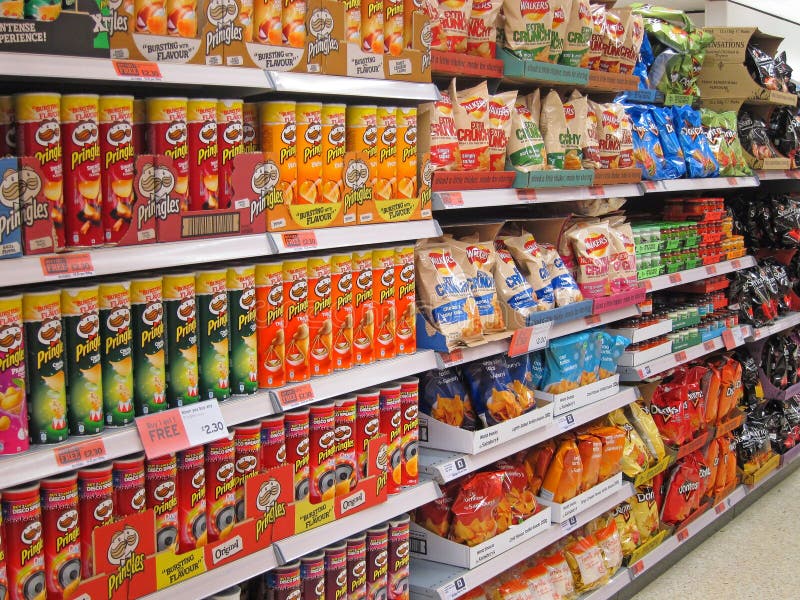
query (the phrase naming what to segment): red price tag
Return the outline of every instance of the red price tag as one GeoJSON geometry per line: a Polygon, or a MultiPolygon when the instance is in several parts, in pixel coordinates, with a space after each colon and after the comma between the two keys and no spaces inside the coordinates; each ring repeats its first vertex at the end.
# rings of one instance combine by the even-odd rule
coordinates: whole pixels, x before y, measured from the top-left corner
{"type": "Polygon", "coordinates": [[[732,268],[735,270],[741,269],[742,268],[742,264],[740,259],[734,259],[731,264],[732,264],[732,268]]]}
{"type": "Polygon", "coordinates": [[[727,180],[729,186],[732,187],[737,187],[739,184],[739,179],[736,177],[728,177],[727,180]]]}
{"type": "Polygon", "coordinates": [[[687,360],[687,356],[686,351],[680,351],[674,355],[675,360],[678,364],[687,360]]]}
{"type": "Polygon", "coordinates": [[[727,329],[723,331],[722,338],[725,346],[728,351],[744,344],[744,335],[740,327],[735,327],[732,329],[727,329]]]}
{"type": "Polygon", "coordinates": [[[669,275],[669,280],[671,284],[677,284],[681,283],[682,279],[682,277],[680,273],[674,273],[669,275]]]}
{"type": "Polygon", "coordinates": [[[715,265],[709,265],[711,266],[707,266],[706,270],[708,275],[714,275],[717,273],[717,269],[715,265]]]}
{"type": "Polygon", "coordinates": [[[515,331],[512,337],[508,352],[509,357],[513,357],[528,353],[533,329],[532,327],[527,327],[515,331]]]}
{"type": "Polygon", "coordinates": [[[586,317],[585,316],[585,321],[588,326],[592,326],[597,324],[601,322],[601,316],[599,315],[590,315],[586,317]]]}
{"type": "Polygon", "coordinates": [[[57,465],[60,467],[76,468],[105,460],[107,455],[104,440],[99,437],[55,448],[54,452],[57,465]]]}
{"type": "Polygon", "coordinates": [[[148,457],[156,457],[173,453],[191,447],[186,429],[178,409],[173,409],[140,417],[135,420],[145,452],[148,457]]]}
{"type": "Polygon", "coordinates": [[[292,250],[311,249],[316,248],[318,244],[316,234],[314,231],[300,231],[298,232],[283,233],[282,238],[283,244],[286,249],[292,250]]]}
{"type": "Polygon", "coordinates": [[[463,198],[461,192],[441,192],[440,195],[443,204],[447,207],[460,207],[464,205],[463,198]]]}
{"type": "Polygon", "coordinates": [[[715,506],[715,513],[718,515],[723,513],[727,509],[725,501],[721,502],[715,506]]]}
{"type": "Polygon", "coordinates": [[[687,529],[682,529],[676,535],[678,542],[682,542],[689,538],[689,533],[687,529]]]}
{"type": "Polygon", "coordinates": [[[279,404],[285,409],[303,405],[311,402],[314,398],[314,392],[310,383],[307,383],[295,386],[278,390],[277,393],[279,404]]]}
{"type": "Polygon", "coordinates": [[[59,255],[41,257],[40,262],[44,279],[67,279],[94,275],[94,269],[91,255],[87,253],[68,253],[59,255]]]}
{"type": "Polygon", "coordinates": [[[126,79],[143,80],[160,80],[163,78],[158,64],[154,62],[142,61],[120,60],[112,60],[115,71],[118,76],[126,79]]]}
{"type": "Polygon", "coordinates": [[[603,185],[597,185],[588,187],[590,196],[598,197],[602,197],[607,196],[603,185]]]}
{"type": "Polygon", "coordinates": [[[463,350],[457,349],[449,353],[442,353],[441,356],[442,362],[447,366],[460,363],[464,361],[463,350]]]}
{"type": "Polygon", "coordinates": [[[535,189],[517,189],[516,192],[518,201],[528,203],[535,202],[537,197],[535,189]]]}
{"type": "Polygon", "coordinates": [[[647,181],[643,182],[645,190],[645,191],[649,192],[653,192],[657,190],[657,185],[655,182],[651,181],[647,181]]]}
{"type": "Polygon", "coordinates": [[[644,286],[646,291],[651,291],[653,286],[652,283],[653,282],[649,279],[645,279],[647,280],[644,280],[644,286]]]}
{"type": "Polygon", "coordinates": [[[704,342],[703,346],[705,351],[709,352],[713,351],[715,349],[715,345],[713,340],[709,340],[705,342],[704,342]]]}
{"type": "Polygon", "coordinates": [[[641,574],[644,570],[644,564],[642,560],[639,560],[630,567],[630,570],[633,576],[635,577],[641,574]]]}

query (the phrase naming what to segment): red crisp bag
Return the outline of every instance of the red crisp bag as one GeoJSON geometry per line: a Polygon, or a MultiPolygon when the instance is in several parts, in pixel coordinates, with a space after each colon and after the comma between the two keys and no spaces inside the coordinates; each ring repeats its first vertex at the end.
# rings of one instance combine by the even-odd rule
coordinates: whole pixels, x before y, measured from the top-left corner
{"type": "Polygon", "coordinates": [[[600,468],[603,456],[603,446],[602,442],[598,437],[588,434],[578,434],[578,447],[580,454],[583,470],[583,474],[580,488],[580,492],[586,491],[598,483],[600,474],[600,468]]]}
{"type": "Polygon", "coordinates": [[[442,496],[434,501],[417,508],[414,514],[414,521],[422,527],[442,537],[447,537],[451,524],[451,508],[460,488],[460,481],[456,480],[440,486],[442,490],[442,496]]]}
{"type": "Polygon", "coordinates": [[[580,488],[583,472],[580,454],[575,441],[571,438],[565,438],[560,443],[557,451],[549,467],[540,491],[540,496],[551,502],[562,503],[576,496],[580,488]]]}
{"type": "Polygon", "coordinates": [[[551,439],[536,446],[528,451],[524,458],[523,464],[528,480],[529,489],[534,495],[538,495],[548,469],[555,453],[556,449],[555,441],[551,439]]]}
{"type": "Polygon", "coordinates": [[[502,461],[497,464],[497,470],[503,475],[503,494],[505,502],[500,504],[508,507],[508,515],[501,515],[498,509],[498,529],[502,526],[501,520],[507,518],[509,525],[518,524],[530,517],[536,510],[536,499],[529,489],[527,475],[522,464],[516,464],[511,461],[502,461]]]}
{"type": "Polygon", "coordinates": [[[673,467],[665,496],[661,518],[662,522],[670,525],[679,523],[687,518],[692,512],[698,508],[710,474],[708,467],[703,463],[701,454],[696,451],[683,458],[673,467]]]}
{"type": "Polygon", "coordinates": [[[669,380],[664,382],[656,388],[650,403],[650,412],[664,440],[678,446],[691,439],[691,427],[687,407],[687,397],[688,391],[684,381],[669,380]]]}
{"type": "Polygon", "coordinates": [[[452,518],[449,537],[453,541],[470,546],[474,546],[488,540],[496,534],[497,526],[495,511],[502,494],[503,486],[503,477],[501,473],[495,472],[484,472],[475,474],[467,478],[451,508],[452,518]]]}
{"type": "Polygon", "coordinates": [[[700,484],[698,497],[697,498],[697,505],[695,508],[699,507],[701,501],[707,494],[709,486],[713,488],[714,482],[711,478],[712,471],[706,462],[703,453],[699,450],[694,452],[690,455],[697,464],[699,469],[700,484]]]}

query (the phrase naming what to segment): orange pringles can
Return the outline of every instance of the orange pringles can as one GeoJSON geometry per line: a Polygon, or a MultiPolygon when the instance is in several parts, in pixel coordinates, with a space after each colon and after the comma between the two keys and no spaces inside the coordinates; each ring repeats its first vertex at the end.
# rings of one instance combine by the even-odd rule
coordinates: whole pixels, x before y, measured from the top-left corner
{"type": "Polygon", "coordinates": [[[242,28],[243,42],[248,43],[253,41],[254,2],[259,0],[238,0],[239,10],[239,14],[238,18],[242,28]]]}
{"type": "Polygon", "coordinates": [[[259,152],[261,146],[259,138],[260,132],[259,124],[258,103],[246,102],[243,105],[243,131],[242,135],[243,141],[243,153],[259,152]]]}
{"type": "MultiPolygon", "coordinates": [[[[32,205],[26,200],[22,208],[25,234],[39,222],[50,221],[40,229],[36,228],[36,232],[47,230],[55,251],[62,251],[65,246],[62,147],[60,120],[61,95],[54,93],[32,93],[15,95],[16,135],[18,156],[31,156],[37,159],[41,167],[43,177],[42,188],[49,207],[39,207],[34,198],[32,205]]],[[[26,250],[31,250],[31,244],[26,240],[26,250]]]]}
{"type": "Polygon", "coordinates": [[[400,387],[402,432],[401,445],[402,466],[401,477],[402,486],[416,485],[418,481],[418,450],[419,428],[418,415],[419,393],[419,377],[410,377],[399,381],[400,387]]]}
{"type": "Polygon", "coordinates": [[[102,221],[106,244],[117,244],[126,232],[133,216],[133,204],[135,199],[133,189],[135,149],[133,140],[134,100],[132,96],[118,95],[99,97],[99,134],[102,187],[102,221]]]}
{"type": "Polygon", "coordinates": [[[235,522],[235,450],[233,437],[227,437],[210,443],[206,445],[205,468],[207,540],[210,542],[225,538],[231,531],[235,522]]]}
{"type": "Polygon", "coordinates": [[[42,538],[44,542],[44,551],[47,598],[60,599],[70,596],[80,583],[81,577],[81,556],[77,475],[74,474],[42,480],[40,484],[42,519],[42,538]]]}
{"type": "Polygon", "coordinates": [[[309,496],[309,444],[309,407],[285,413],[284,418],[285,429],[286,463],[294,467],[294,501],[302,500],[309,496]]]}
{"type": "Polygon", "coordinates": [[[395,275],[395,248],[377,248],[372,251],[372,272],[374,312],[376,327],[374,340],[375,358],[380,359],[392,358],[396,356],[396,342],[395,338],[396,326],[396,298],[395,275]]]}
{"type": "Polygon", "coordinates": [[[346,148],[348,152],[364,152],[368,159],[371,181],[370,185],[374,190],[377,173],[377,139],[378,135],[377,122],[377,106],[371,105],[364,105],[360,106],[348,106],[346,113],[346,148]]]}
{"type": "Polygon", "coordinates": [[[88,579],[94,574],[93,563],[93,554],[94,546],[92,538],[92,533],[95,528],[111,523],[114,515],[113,502],[114,494],[112,476],[112,466],[109,462],[102,465],[85,468],[78,471],[78,496],[80,536],[82,569],[82,579],[88,579]]]}
{"type": "Polygon", "coordinates": [[[401,386],[395,383],[381,386],[379,393],[380,409],[381,432],[386,438],[388,444],[387,453],[388,466],[387,491],[392,494],[399,491],[402,484],[402,413],[401,386]]]}
{"type": "Polygon", "coordinates": [[[366,477],[369,453],[368,451],[370,442],[376,439],[381,433],[380,393],[378,389],[361,390],[357,395],[357,402],[356,431],[355,438],[358,455],[359,477],[366,477]]]}
{"type": "Polygon", "coordinates": [[[353,43],[361,47],[361,4],[362,0],[343,0],[345,15],[345,28],[346,32],[345,39],[346,43],[353,43]]]}
{"type": "Polygon", "coordinates": [[[346,106],[342,104],[323,104],[321,112],[321,122],[322,126],[321,139],[323,163],[322,170],[322,201],[333,203],[341,202],[344,187],[342,182],[344,165],[346,121],[346,106]]]}
{"type": "Polygon", "coordinates": [[[308,325],[310,342],[309,349],[309,359],[310,375],[315,376],[329,375],[333,370],[331,350],[333,339],[331,293],[331,256],[315,256],[308,259],[307,273],[308,277],[308,325]]]}
{"type": "Polygon", "coordinates": [[[229,208],[233,199],[232,174],[234,157],[242,153],[244,149],[243,144],[243,101],[239,99],[222,99],[217,102],[217,139],[219,162],[219,208],[229,208]]]}
{"type": "Polygon", "coordinates": [[[417,107],[398,107],[396,113],[396,187],[396,197],[401,198],[416,198],[417,192],[417,107]]]}
{"type": "Polygon", "coordinates": [[[282,45],[282,0],[254,0],[254,8],[253,41],[257,43],[278,46],[282,45]]]}
{"type": "Polygon", "coordinates": [[[145,473],[145,480],[147,508],[153,509],[156,523],[156,551],[177,550],[178,535],[178,501],[177,464],[175,455],[169,454],[161,457],[146,460],[145,473]]]}
{"type": "Polygon", "coordinates": [[[335,370],[344,370],[352,367],[353,353],[352,345],[353,325],[353,258],[351,253],[345,254],[336,254],[331,257],[331,301],[333,340],[333,366],[335,370]]]}
{"type": "Polygon", "coordinates": [[[217,115],[217,99],[190,99],[187,104],[187,142],[189,158],[189,210],[202,210],[219,208],[219,169],[217,115]]]}
{"type": "Polygon", "coordinates": [[[273,153],[278,163],[280,174],[280,180],[278,186],[282,191],[285,205],[295,204],[297,172],[298,174],[296,136],[297,130],[296,103],[292,101],[271,101],[260,103],[261,151],[273,153]]]}
{"type": "Polygon", "coordinates": [[[396,152],[397,146],[396,107],[378,107],[376,114],[377,133],[376,140],[377,172],[373,175],[376,182],[374,190],[374,198],[382,200],[397,198],[397,163],[396,152]]]}
{"type": "Polygon", "coordinates": [[[283,266],[283,298],[285,314],[284,318],[285,364],[286,382],[290,383],[306,381],[309,377],[309,334],[308,311],[308,280],[307,276],[308,262],[304,259],[284,261],[283,266]]]}
{"type": "Polygon", "coordinates": [[[353,271],[352,275],[354,283],[353,290],[353,363],[357,365],[368,364],[374,362],[374,348],[373,344],[375,316],[372,263],[372,250],[354,252],[353,257],[353,271]]]}
{"type": "Polygon", "coordinates": [[[296,106],[296,115],[297,133],[296,137],[297,153],[297,190],[296,199],[298,203],[313,204],[322,201],[322,192],[321,188],[323,164],[322,149],[322,129],[321,118],[322,104],[317,102],[298,102],[296,106]]]}
{"type": "Polygon", "coordinates": [[[166,0],[167,27],[167,33],[171,36],[177,36],[185,38],[196,38],[198,29],[198,14],[197,0],[166,0]]]}
{"type": "Polygon", "coordinates": [[[245,489],[246,481],[260,472],[261,446],[261,425],[258,421],[233,427],[235,452],[235,490],[236,502],[235,507],[236,521],[241,523],[245,518],[245,489]]]}
{"type": "Polygon", "coordinates": [[[309,451],[310,499],[313,504],[332,499],[336,496],[336,445],[335,422],[335,406],[333,402],[311,405],[309,415],[309,451]]]}
{"type": "Polygon", "coordinates": [[[46,580],[41,500],[39,482],[2,491],[2,509],[5,538],[6,562],[9,588],[8,593],[9,600],[26,600],[30,598],[45,598],[47,591],[46,580]]]}
{"type": "Polygon", "coordinates": [[[306,38],[306,29],[305,24],[307,8],[306,4],[306,0],[283,0],[281,17],[282,33],[282,42],[290,47],[301,48],[304,46],[306,38]]]}
{"type": "Polygon", "coordinates": [[[415,281],[414,250],[413,246],[395,248],[395,254],[396,320],[395,334],[397,354],[412,354],[416,352],[416,322],[415,281]]]}
{"type": "Polygon", "coordinates": [[[361,0],[361,49],[366,52],[381,54],[384,52],[384,2],[387,0],[361,0]]]}
{"type": "Polygon", "coordinates": [[[153,35],[167,35],[168,31],[168,24],[167,9],[165,0],[134,0],[135,32],[153,35]]]}
{"type": "Polygon", "coordinates": [[[358,467],[358,453],[356,445],[357,400],[355,395],[335,400],[336,465],[336,496],[344,496],[355,488],[359,480],[360,471],[358,467]]]}
{"type": "Polygon", "coordinates": [[[176,174],[175,186],[173,192],[179,199],[182,210],[189,210],[188,195],[189,165],[187,133],[187,122],[188,100],[184,97],[147,98],[148,137],[149,152],[158,155],[165,155],[173,158],[176,174]]]}
{"type": "MultiPolygon", "coordinates": [[[[400,55],[405,47],[404,38],[404,22],[405,18],[404,11],[404,0],[383,0],[383,34],[384,52],[396,56],[400,55]]],[[[407,18],[411,18],[410,14],[407,18]]]]}
{"type": "Polygon", "coordinates": [[[283,263],[268,263],[255,265],[256,305],[258,382],[259,388],[273,388],[282,386],[286,383],[285,366],[285,335],[284,331],[285,319],[283,277],[283,263]]]}
{"type": "Polygon", "coordinates": [[[178,552],[183,553],[204,546],[206,542],[206,499],[205,476],[205,450],[203,446],[198,446],[178,452],[176,456],[178,492],[178,552]]]}
{"type": "Polygon", "coordinates": [[[145,99],[134,99],[133,103],[132,140],[135,155],[144,154],[147,148],[145,139],[147,126],[147,104],[145,99]]]}

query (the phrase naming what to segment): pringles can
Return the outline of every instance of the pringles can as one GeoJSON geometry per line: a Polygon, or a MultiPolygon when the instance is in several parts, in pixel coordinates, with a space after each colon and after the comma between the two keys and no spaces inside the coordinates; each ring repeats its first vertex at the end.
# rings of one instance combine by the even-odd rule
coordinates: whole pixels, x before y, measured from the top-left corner
{"type": "Polygon", "coordinates": [[[402,427],[401,386],[397,384],[381,386],[379,393],[381,432],[387,439],[387,455],[388,467],[387,490],[390,494],[399,492],[402,482],[402,454],[401,445],[402,427]]]}
{"type": "Polygon", "coordinates": [[[42,516],[39,483],[7,489],[2,493],[2,510],[5,533],[7,570],[9,587],[8,600],[27,600],[33,598],[45,598],[47,593],[42,516]]]}
{"type": "Polygon", "coordinates": [[[255,266],[234,266],[227,270],[227,286],[230,332],[230,388],[233,394],[254,394],[258,388],[257,369],[257,318],[255,276],[255,266]]]}
{"type": "Polygon", "coordinates": [[[336,496],[344,496],[354,489],[359,480],[360,470],[358,464],[358,453],[356,447],[357,410],[356,405],[357,401],[355,396],[335,400],[335,426],[336,448],[336,496]]]}
{"type": "Polygon", "coordinates": [[[218,138],[217,123],[217,99],[196,99],[192,98],[187,102],[187,142],[189,158],[189,205],[191,210],[218,209],[219,177],[218,138]]]}
{"type": "Polygon", "coordinates": [[[237,523],[243,521],[246,513],[245,500],[245,493],[246,481],[260,472],[261,446],[261,426],[260,422],[255,422],[233,427],[235,452],[235,490],[236,502],[235,506],[237,523]]]}
{"type": "Polygon", "coordinates": [[[348,594],[347,596],[348,600],[363,600],[367,598],[367,592],[366,533],[361,534],[347,539],[348,594]]]}
{"type": "Polygon", "coordinates": [[[286,462],[294,467],[294,501],[304,500],[309,494],[309,408],[286,412],[284,418],[285,428],[286,462]]]}
{"type": "Polygon", "coordinates": [[[144,512],[146,508],[147,495],[146,491],[145,464],[144,454],[138,454],[122,459],[118,459],[113,462],[112,476],[114,493],[113,505],[115,518],[120,519],[130,515],[144,512]]]}
{"type": "Polygon", "coordinates": [[[309,379],[309,344],[307,259],[285,261],[283,265],[283,296],[285,315],[284,322],[286,382],[301,382],[309,379]]]}
{"type": "Polygon", "coordinates": [[[134,421],[134,406],[133,351],[132,347],[133,335],[131,319],[130,282],[119,281],[117,282],[101,283],[98,287],[98,295],[100,330],[100,349],[103,403],[106,426],[121,426],[134,421]]]}
{"type": "Polygon", "coordinates": [[[114,495],[111,463],[82,469],[78,471],[78,498],[82,573],[82,579],[89,579],[94,574],[93,565],[93,558],[94,546],[92,538],[92,533],[95,528],[111,523],[114,516],[114,510],[113,501],[114,495]]]}
{"type": "Polygon", "coordinates": [[[178,530],[178,497],[176,456],[171,454],[152,459],[147,459],[145,469],[146,506],[154,511],[156,526],[156,551],[177,550],[178,530]]]}
{"type": "Polygon", "coordinates": [[[133,189],[135,150],[133,135],[134,129],[134,100],[132,96],[118,95],[105,95],[99,97],[99,138],[102,188],[102,222],[106,244],[113,245],[119,243],[128,229],[133,217],[133,207],[135,199],[133,189]]]}
{"type": "Polygon", "coordinates": [[[188,110],[188,99],[183,97],[147,98],[148,136],[150,154],[170,156],[174,161],[175,179],[173,194],[179,201],[181,210],[189,210],[189,164],[187,126],[188,110]]]}
{"type": "Polygon", "coordinates": [[[265,472],[284,465],[286,461],[286,448],[285,425],[284,416],[281,414],[264,418],[260,422],[261,455],[260,462],[261,470],[265,472]]]}
{"type": "Polygon", "coordinates": [[[243,121],[242,134],[243,152],[247,153],[258,152],[261,147],[259,137],[260,134],[258,104],[251,102],[245,102],[243,105],[243,121]]]}
{"type": "Polygon", "coordinates": [[[412,19],[411,14],[404,16],[404,4],[403,0],[383,0],[383,33],[384,53],[390,54],[396,56],[400,55],[405,47],[404,40],[404,18],[412,19]]]}
{"type": "Polygon", "coordinates": [[[389,521],[388,546],[388,600],[408,600],[410,596],[409,581],[410,535],[410,519],[408,515],[389,521]]]}
{"type": "Polygon", "coordinates": [[[254,3],[254,42],[262,44],[267,44],[277,46],[282,45],[282,26],[281,22],[282,0],[267,0],[254,3]]]}
{"type": "Polygon", "coordinates": [[[395,248],[395,284],[397,292],[396,297],[396,311],[397,318],[395,330],[397,354],[413,354],[416,350],[416,319],[414,246],[395,248]]]}
{"type": "Polygon", "coordinates": [[[300,565],[300,561],[296,561],[276,568],[267,573],[265,577],[267,582],[268,592],[267,598],[271,600],[295,600],[302,599],[302,585],[300,565]]]}
{"type": "Polygon", "coordinates": [[[331,353],[333,338],[331,296],[331,256],[313,256],[308,258],[308,319],[309,337],[311,341],[309,348],[309,358],[310,372],[312,376],[321,376],[330,374],[333,370],[331,358],[331,353]]]}
{"type": "Polygon", "coordinates": [[[397,158],[396,153],[397,143],[396,107],[378,107],[376,113],[376,122],[377,128],[376,143],[377,171],[374,176],[376,183],[374,197],[379,200],[389,200],[397,197],[397,158]]]}
{"type": "Polygon", "coordinates": [[[353,256],[349,254],[334,254],[331,258],[331,317],[333,336],[332,340],[333,348],[333,366],[335,370],[345,370],[351,368],[353,351],[352,345],[353,331],[353,295],[352,290],[353,256]]]}
{"type": "Polygon", "coordinates": [[[337,203],[342,201],[343,183],[344,157],[346,149],[346,106],[342,104],[323,104],[321,111],[321,139],[323,164],[322,169],[322,202],[337,203]]]}
{"type": "Polygon", "coordinates": [[[298,159],[296,142],[297,136],[296,102],[291,101],[282,101],[261,102],[260,106],[261,151],[273,153],[278,166],[280,179],[277,185],[283,195],[283,202],[286,206],[294,204],[297,192],[298,159]]]}
{"type": "Polygon", "coordinates": [[[397,198],[417,198],[417,107],[398,107],[396,113],[396,158],[397,198]]]}
{"type": "Polygon", "coordinates": [[[0,391],[0,455],[13,454],[25,451],[29,448],[28,413],[25,392],[25,350],[22,299],[21,295],[0,298],[0,391]]]}
{"type": "Polygon", "coordinates": [[[395,249],[393,248],[377,248],[372,251],[372,272],[374,311],[377,328],[374,337],[375,359],[381,359],[392,358],[396,356],[396,341],[395,337],[396,325],[395,249]]]}
{"type": "Polygon", "coordinates": [[[282,42],[290,47],[301,48],[305,45],[306,31],[305,25],[307,8],[305,0],[284,0],[281,14],[282,34],[282,42]]]}
{"type": "Polygon", "coordinates": [[[399,381],[400,387],[402,426],[401,450],[402,460],[401,482],[404,487],[418,484],[418,432],[419,426],[418,419],[419,379],[415,377],[410,377],[399,381]]]}
{"type": "Polygon", "coordinates": [[[185,38],[196,38],[198,26],[197,19],[197,0],[166,0],[167,29],[167,34],[171,36],[177,36],[185,38]]]}
{"type": "Polygon", "coordinates": [[[309,413],[309,446],[310,498],[312,503],[317,503],[335,498],[336,492],[336,444],[335,421],[335,406],[333,402],[311,405],[309,413]]]}
{"type": "Polygon", "coordinates": [[[233,198],[232,176],[233,170],[233,158],[243,152],[243,101],[239,99],[225,99],[217,101],[217,139],[219,159],[219,208],[230,208],[233,198]]]}
{"type": "Polygon", "coordinates": [[[255,274],[258,386],[262,388],[273,388],[282,386],[286,381],[284,356],[285,352],[285,320],[283,270],[282,263],[256,264],[255,274]]]}
{"type": "Polygon", "coordinates": [[[375,357],[374,348],[375,315],[372,264],[372,250],[353,252],[353,319],[354,325],[353,334],[353,364],[360,365],[372,363],[375,357]]]}
{"type": "Polygon", "coordinates": [[[302,593],[301,598],[304,600],[325,600],[325,556],[323,552],[317,552],[300,558],[300,572],[302,593]]]}
{"type": "Polygon", "coordinates": [[[379,437],[381,433],[380,391],[376,389],[361,390],[357,395],[356,437],[355,437],[360,477],[365,478],[368,470],[369,446],[371,442],[379,437]]]}
{"type": "Polygon", "coordinates": [[[30,293],[24,294],[22,299],[28,390],[30,436],[33,443],[52,443],[64,441],[69,433],[67,422],[67,403],[66,399],[65,344],[62,338],[61,302],[60,294],[57,290],[30,293]]]}
{"type": "Polygon", "coordinates": [[[137,416],[159,412],[167,408],[166,393],[165,342],[162,284],[162,277],[151,277],[132,280],[130,284],[132,345],[134,388],[134,407],[137,416]]]}
{"type": "MultiPolygon", "coordinates": [[[[346,117],[346,147],[348,152],[362,152],[366,154],[370,171],[370,187],[374,190],[378,164],[377,155],[377,139],[378,135],[377,120],[377,105],[354,105],[347,106],[346,117]]],[[[366,0],[361,7],[368,5],[366,0]]]]}
{"type": "Polygon", "coordinates": [[[197,272],[195,278],[196,308],[199,329],[198,346],[199,393],[202,400],[214,399],[222,401],[230,397],[229,370],[230,352],[229,327],[229,317],[227,291],[227,270],[197,272]]]}
{"type": "Polygon", "coordinates": [[[381,54],[384,52],[384,2],[387,0],[361,0],[361,49],[366,52],[381,54]]]}
{"type": "Polygon", "coordinates": [[[61,102],[61,126],[62,130],[65,221],[66,231],[66,248],[72,249],[99,246],[103,244],[105,237],[102,218],[103,204],[100,151],[99,132],[99,96],[95,94],[62,95],[61,102]]]}
{"type": "Polygon", "coordinates": [[[322,144],[322,129],[321,118],[322,104],[317,102],[298,102],[296,106],[296,112],[297,134],[296,138],[297,154],[297,190],[296,199],[298,203],[307,204],[316,204],[322,200],[322,175],[323,167],[322,144]]]}
{"type": "Polygon", "coordinates": [[[166,327],[167,369],[167,401],[170,407],[177,407],[198,402],[197,320],[195,294],[195,274],[184,274],[166,275],[163,279],[163,304],[166,327]]]}
{"type": "Polygon", "coordinates": [[[66,352],[67,389],[69,390],[68,413],[70,431],[72,435],[91,435],[101,432],[104,427],[104,404],[103,400],[98,286],[76,288],[65,288],[61,292],[62,319],[66,352]]]}
{"type": "Polygon", "coordinates": [[[347,565],[347,546],[346,542],[342,542],[333,546],[327,547],[324,551],[325,583],[325,600],[341,600],[347,598],[347,584],[348,580],[347,565]]]}
{"type": "Polygon", "coordinates": [[[235,486],[235,450],[233,438],[224,438],[208,444],[206,448],[205,467],[206,491],[207,537],[209,542],[225,538],[231,531],[235,522],[235,505],[236,501],[235,486]]]}
{"type": "Polygon", "coordinates": [[[135,32],[138,33],[163,36],[168,34],[168,20],[165,0],[134,0],[134,12],[135,32]]]}
{"type": "Polygon", "coordinates": [[[61,599],[69,596],[77,587],[81,578],[81,558],[77,475],[73,474],[65,476],[41,480],[40,491],[42,518],[42,538],[44,542],[45,571],[47,590],[47,597],[61,599]]]}
{"type": "Polygon", "coordinates": [[[368,598],[387,598],[388,576],[388,525],[384,524],[367,530],[366,535],[367,593],[368,598]]]}
{"type": "Polygon", "coordinates": [[[206,542],[206,498],[205,475],[205,450],[203,446],[198,446],[176,453],[178,495],[178,552],[183,553],[204,546],[206,542]]]}

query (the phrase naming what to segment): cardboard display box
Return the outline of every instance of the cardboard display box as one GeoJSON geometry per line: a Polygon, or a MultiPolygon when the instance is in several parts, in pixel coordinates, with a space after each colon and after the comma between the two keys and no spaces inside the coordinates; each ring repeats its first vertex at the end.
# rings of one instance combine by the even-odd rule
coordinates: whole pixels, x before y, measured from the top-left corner
{"type": "Polygon", "coordinates": [[[614,375],[564,393],[552,394],[537,390],[534,395],[538,399],[551,403],[554,407],[553,412],[556,416],[572,411],[617,394],[619,390],[619,375],[614,375]]]}
{"type": "Polygon", "coordinates": [[[537,496],[537,501],[551,509],[551,518],[554,523],[562,523],[569,520],[572,517],[584,511],[619,491],[622,487],[622,473],[617,473],[606,480],[573,498],[563,503],[555,503],[537,496]]]}

